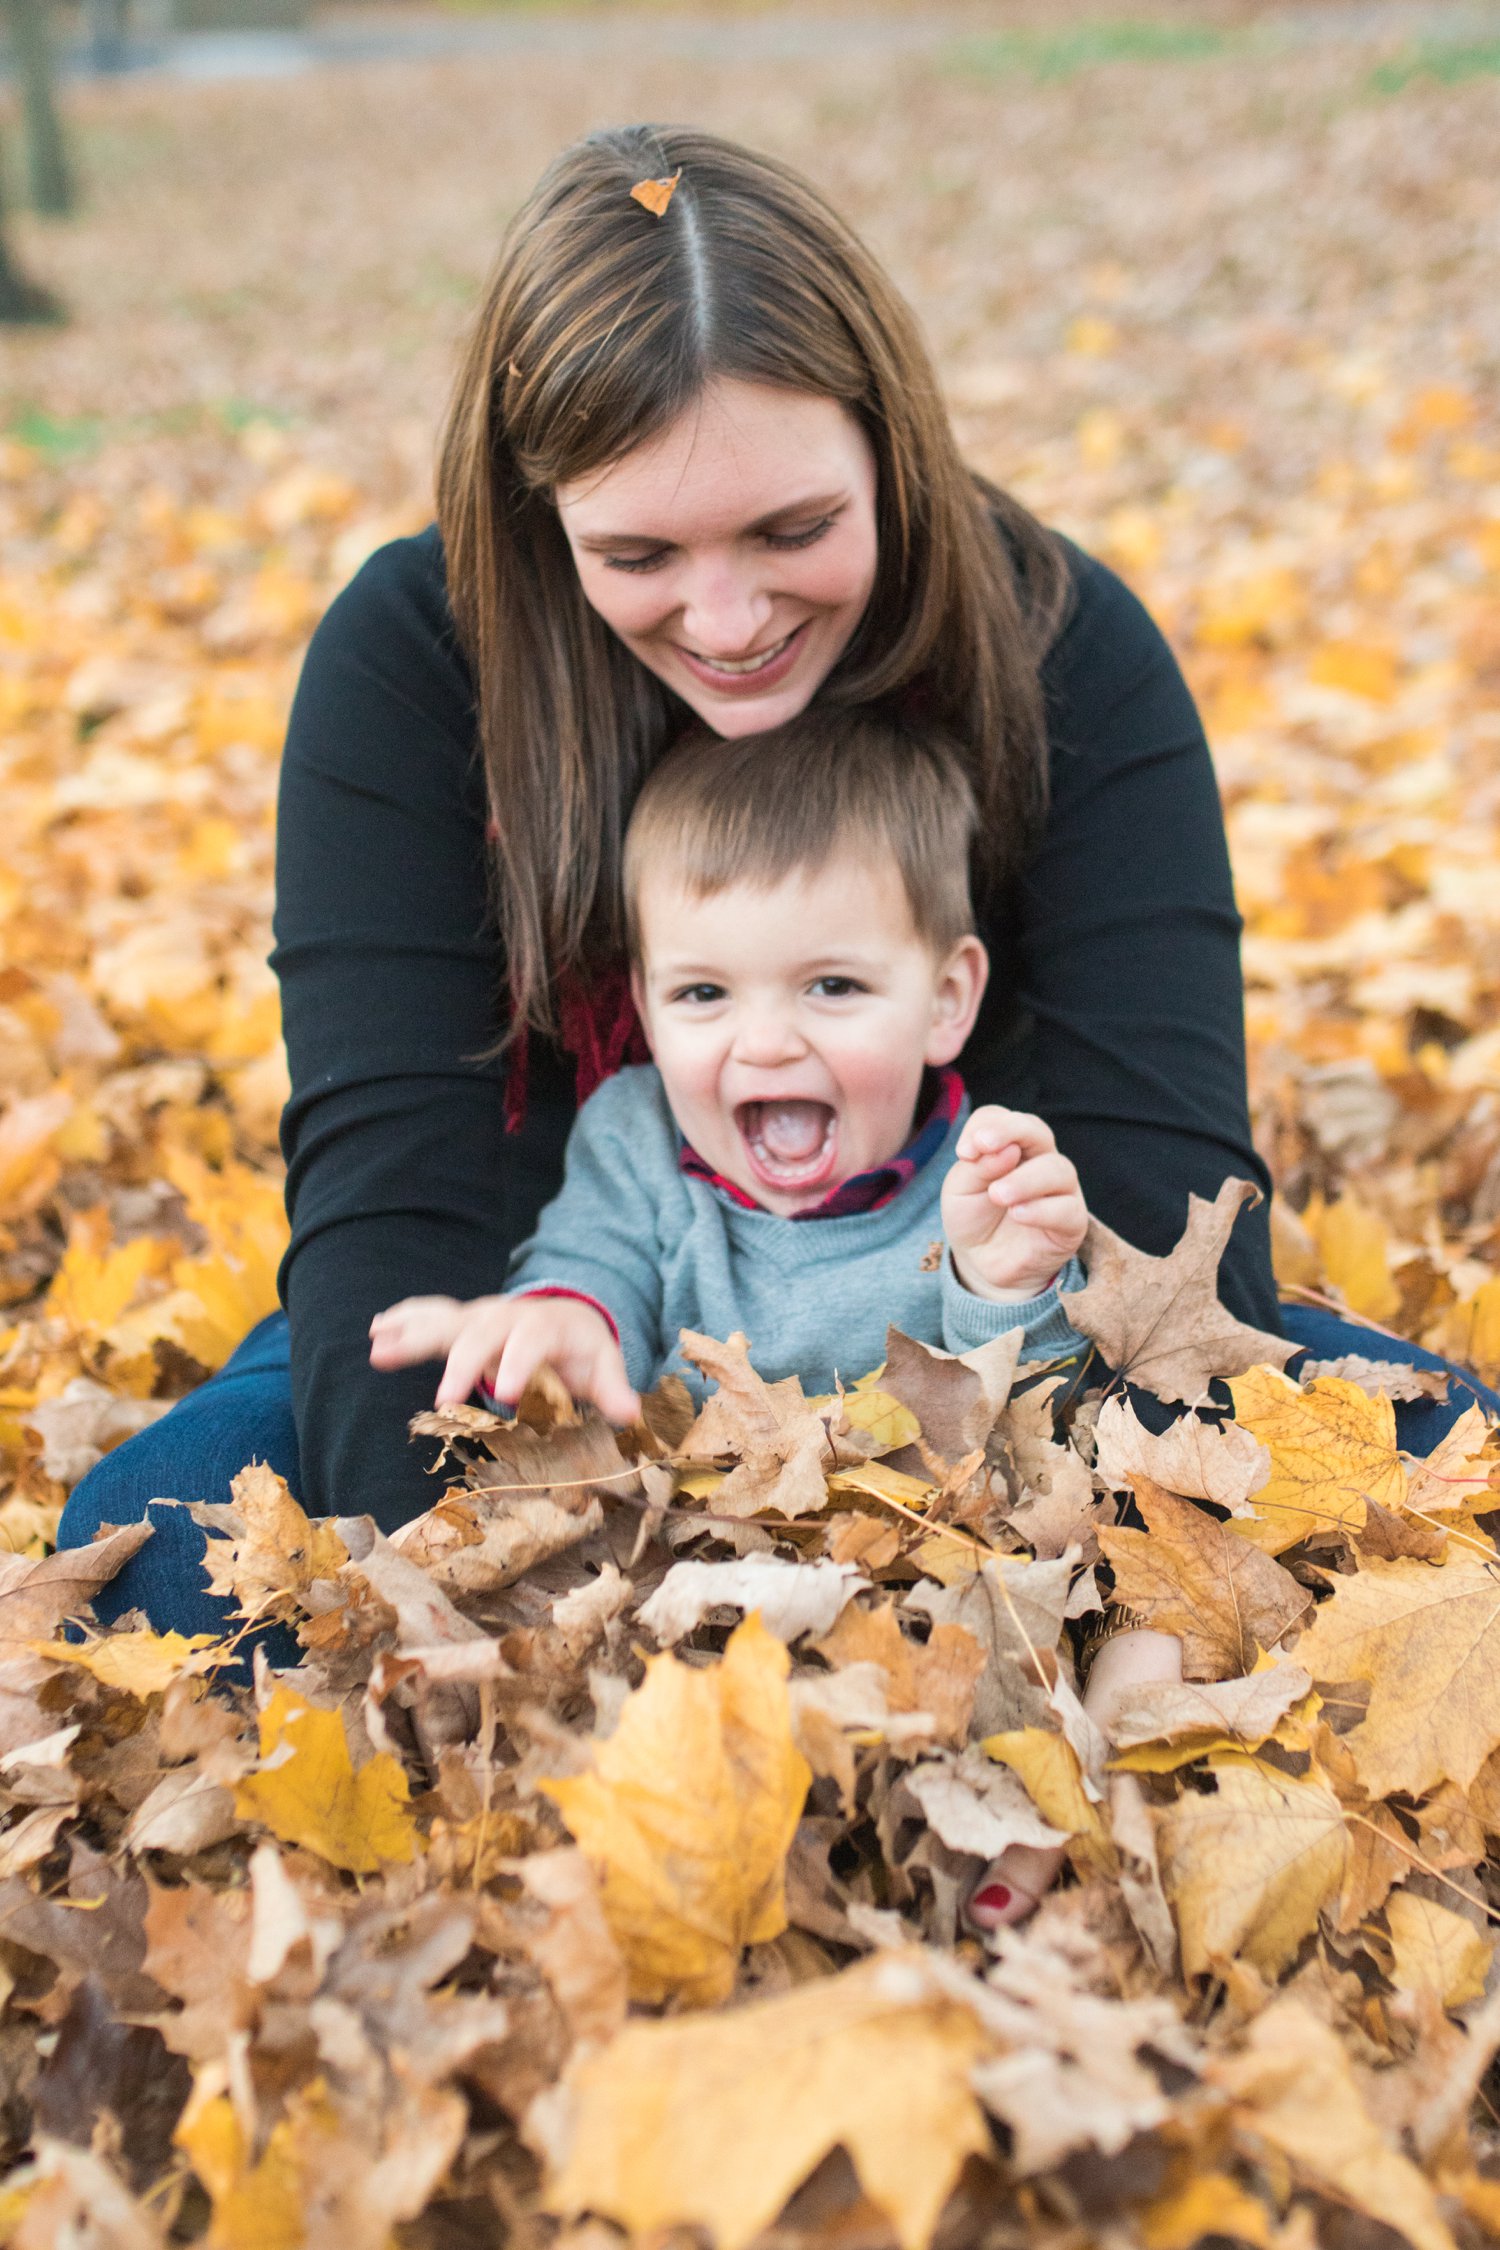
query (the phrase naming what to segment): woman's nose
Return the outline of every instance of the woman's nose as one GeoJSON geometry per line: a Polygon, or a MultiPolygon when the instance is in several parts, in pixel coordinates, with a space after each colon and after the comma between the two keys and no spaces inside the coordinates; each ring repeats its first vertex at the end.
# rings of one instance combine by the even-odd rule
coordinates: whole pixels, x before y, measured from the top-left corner
{"type": "Polygon", "coordinates": [[[727,562],[706,564],[690,578],[686,589],[682,617],[684,635],[693,652],[709,657],[731,661],[754,654],[772,619],[772,599],[748,571],[727,562]]]}

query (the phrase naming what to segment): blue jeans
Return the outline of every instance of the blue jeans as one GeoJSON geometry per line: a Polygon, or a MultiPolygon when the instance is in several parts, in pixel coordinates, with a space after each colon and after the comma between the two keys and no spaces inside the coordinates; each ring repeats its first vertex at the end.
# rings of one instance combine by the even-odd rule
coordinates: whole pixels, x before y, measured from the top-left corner
{"type": "MultiPolygon", "coordinates": [[[[266,1461],[299,1492],[299,1460],[291,1401],[288,1322],[280,1311],[257,1324],[218,1374],[150,1427],[105,1456],[75,1489],[66,1505],[58,1537],[61,1548],[87,1544],[101,1524],[151,1519],[156,1534],[97,1597],[94,1611],[107,1623],[131,1606],[143,1609],[157,1629],[223,1634],[234,1626],[230,1604],[207,1593],[202,1562],[206,1537],[182,1508],[159,1505],[162,1496],[224,1502],[231,1478],[252,1459],[266,1461]]],[[[1414,1454],[1427,1454],[1474,1399],[1500,1416],[1500,1395],[1429,1350],[1383,1338],[1320,1309],[1283,1306],[1284,1332],[1319,1361],[1351,1354],[1448,1371],[1453,1399],[1404,1402],[1395,1407],[1399,1443],[1414,1454]]],[[[267,1639],[267,1655],[279,1665],[295,1660],[296,1644],[287,1630],[277,1627],[267,1639]]]]}

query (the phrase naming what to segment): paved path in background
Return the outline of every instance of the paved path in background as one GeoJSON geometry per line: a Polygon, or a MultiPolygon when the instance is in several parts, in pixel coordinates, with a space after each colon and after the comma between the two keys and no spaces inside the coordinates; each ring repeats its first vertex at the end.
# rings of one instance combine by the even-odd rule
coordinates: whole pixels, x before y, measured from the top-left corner
{"type": "MultiPolygon", "coordinates": [[[[370,16],[342,23],[335,15],[297,31],[200,32],[132,42],[121,76],[205,83],[297,75],[322,68],[458,58],[577,56],[604,63],[613,57],[694,60],[718,64],[806,61],[859,52],[877,55],[928,53],[985,33],[970,12],[961,17],[924,11],[919,15],[832,16],[777,14],[725,17],[661,14],[519,13],[468,17],[403,17],[386,27],[370,16]]],[[[1248,35],[1252,47],[1363,44],[1383,38],[1494,39],[1500,31],[1500,13],[1482,0],[1368,0],[1341,10],[1292,7],[1267,11],[1248,35]]],[[[80,49],[64,59],[69,76],[96,77],[80,49]]]]}

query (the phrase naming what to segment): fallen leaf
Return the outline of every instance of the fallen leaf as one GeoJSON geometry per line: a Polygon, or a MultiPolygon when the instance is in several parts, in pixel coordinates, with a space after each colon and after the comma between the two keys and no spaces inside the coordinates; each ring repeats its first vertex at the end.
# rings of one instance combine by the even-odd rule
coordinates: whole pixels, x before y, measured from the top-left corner
{"type": "Polygon", "coordinates": [[[1074,1327],[1095,1341],[1107,1366],[1166,1400],[1195,1406],[1207,1399],[1211,1381],[1237,1375],[1262,1361],[1282,1366],[1296,1347],[1233,1318],[1217,1300],[1217,1275],[1221,1257],[1242,1206],[1259,1200],[1258,1191],[1247,1180],[1227,1179],[1212,1204],[1190,1194],[1187,1229],[1168,1257],[1153,1257],[1134,1248],[1098,1220],[1091,1220],[1081,1256],[1089,1280],[1084,1290],[1062,1293],[1061,1302],[1074,1327]]]}
{"type": "Polygon", "coordinates": [[[1441,2216],[1433,2190],[1416,2166],[1389,2144],[1368,2112],[1336,2034],[1294,1999],[1280,1999],[1253,2020],[1241,2053],[1212,2062],[1208,2075],[1233,2100],[1239,2134],[1288,2158],[1296,2177],[1404,2236],[1415,2250],[1454,2250],[1453,2238],[1441,2216]]]}
{"type": "Polygon", "coordinates": [[[1348,1847],[1343,1812],[1337,1798],[1321,1782],[1296,1780],[1251,1763],[1220,1763],[1215,1767],[1216,1790],[1212,1795],[1184,1794],[1162,1815],[1160,1831],[1164,1885],[1178,1919],[1185,1975],[1213,1975],[1240,1956],[1270,1977],[1286,1968],[1342,1880],[1348,1847]]]}
{"type": "Polygon", "coordinates": [[[631,2025],[603,2052],[586,2060],[568,2076],[573,2115],[570,2151],[547,2189],[548,2208],[564,2214],[592,2211],[609,2216],[639,2238],[654,2238],[672,2227],[703,2226],[722,2250],[745,2250],[832,2147],[845,2148],[867,2197],[889,2221],[902,2250],[925,2250],[966,2157],[987,2155],[991,2143],[968,2082],[984,2040],[974,2014],[934,1986],[920,1954],[879,1957],[804,1988],[711,2017],[631,2025]]]}
{"type": "Polygon", "coordinates": [[[1193,1414],[1181,1416],[1159,1435],[1145,1429],[1126,1396],[1106,1398],[1096,1424],[1097,1470],[1105,1484],[1118,1491],[1129,1490],[1138,1476],[1182,1498],[1207,1501],[1233,1515],[1249,1514],[1249,1498],[1266,1483],[1272,1471],[1269,1450],[1236,1421],[1219,1425],[1193,1414]]]}
{"type": "Polygon", "coordinates": [[[205,1633],[186,1636],[173,1632],[158,1634],[148,1629],[114,1634],[86,1643],[32,1642],[33,1650],[55,1662],[77,1666],[105,1684],[142,1699],[165,1690],[177,1677],[209,1669],[215,1661],[223,1661],[223,1645],[205,1633]],[[218,1650],[217,1658],[205,1658],[203,1651],[218,1650]]]}
{"type": "Polygon", "coordinates": [[[665,1654],[648,1661],[644,1684],[626,1699],[613,1735],[595,1747],[593,1771],[542,1783],[600,1878],[606,1916],[627,1963],[633,1997],[652,2003],[675,1997],[693,2005],[708,2006],[728,1996],[742,1947],[775,1938],[785,1926],[783,1867],[811,1776],[791,1738],[785,1649],[753,1615],[733,1633],[719,1666],[696,1670],[665,1654]]]}
{"type": "Polygon", "coordinates": [[[710,1609],[724,1605],[759,1614],[769,1631],[788,1644],[806,1632],[825,1634],[853,1595],[869,1587],[855,1567],[825,1559],[804,1563],[790,1562],[774,1556],[752,1556],[724,1564],[693,1561],[675,1563],[653,1595],[637,1610],[637,1618],[663,1647],[674,1645],[693,1631],[710,1609]]]}
{"type": "Polygon", "coordinates": [[[1397,1511],[1406,1491],[1406,1475],[1397,1450],[1394,1407],[1387,1397],[1372,1397],[1356,1384],[1325,1376],[1305,1391],[1271,1368],[1256,1368],[1230,1384],[1238,1423],[1270,1449],[1271,1477],[1253,1496],[1254,1523],[1244,1523],[1241,1534],[1274,1555],[1313,1532],[1340,1530],[1355,1534],[1364,1526],[1366,1497],[1397,1511]]]}
{"type": "Polygon", "coordinates": [[[1372,1686],[1367,1716],[1343,1738],[1370,1796],[1382,1798],[1402,1789],[1418,1796],[1447,1778],[1467,1787],[1500,1741],[1500,1701],[1492,1691],[1500,1656],[1500,1591],[1489,1567],[1479,1561],[1450,1561],[1442,1568],[1407,1560],[1388,1563],[1369,1560],[1354,1577],[1339,1579],[1296,1646],[1296,1661],[1319,1681],[1368,1680],[1372,1686]]]}
{"type": "Polygon", "coordinates": [[[1445,2008],[1453,2011],[1482,1996],[1495,1945],[1458,1912],[1403,1888],[1392,1893],[1386,1901],[1385,1912],[1394,1958],[1391,1978],[1398,1990],[1429,1993],[1445,2008]]]}
{"type": "Polygon", "coordinates": [[[816,1644],[819,1654],[837,1668],[870,1663],[880,1668],[887,1706],[892,1713],[926,1713],[938,1740],[960,1745],[966,1740],[977,1681],[985,1666],[984,1652],[972,1634],[960,1625],[939,1622],[924,1645],[902,1634],[893,1604],[868,1609],[846,1607],[831,1632],[816,1644]]]}
{"type": "Polygon", "coordinates": [[[1184,1676],[1190,1680],[1234,1679],[1253,1670],[1259,1652],[1274,1647],[1311,1606],[1309,1594],[1278,1563],[1199,1508],[1137,1479],[1134,1493],[1149,1530],[1100,1531],[1100,1543],[1114,1568],[1116,1597],[1153,1629],[1182,1639],[1184,1676]]]}
{"type": "Polygon", "coordinates": [[[409,1862],[421,1850],[422,1840],[409,1813],[407,1777],[396,1759],[381,1752],[355,1770],[341,1714],[308,1703],[286,1686],[278,1687],[260,1715],[260,1769],[238,1784],[235,1807],[241,1818],[261,1822],[283,1841],[304,1846],[332,1864],[358,1874],[376,1873],[383,1864],[409,1862]]]}

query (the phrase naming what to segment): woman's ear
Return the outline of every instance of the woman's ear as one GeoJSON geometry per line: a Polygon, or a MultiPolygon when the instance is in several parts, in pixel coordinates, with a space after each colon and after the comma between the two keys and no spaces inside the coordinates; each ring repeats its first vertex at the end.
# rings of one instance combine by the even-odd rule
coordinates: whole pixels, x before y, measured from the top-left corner
{"type": "Polygon", "coordinates": [[[936,1068],[953,1062],[968,1042],[989,978],[989,957],[981,940],[972,933],[959,940],[939,968],[934,990],[932,1027],[923,1060],[936,1068]]]}

